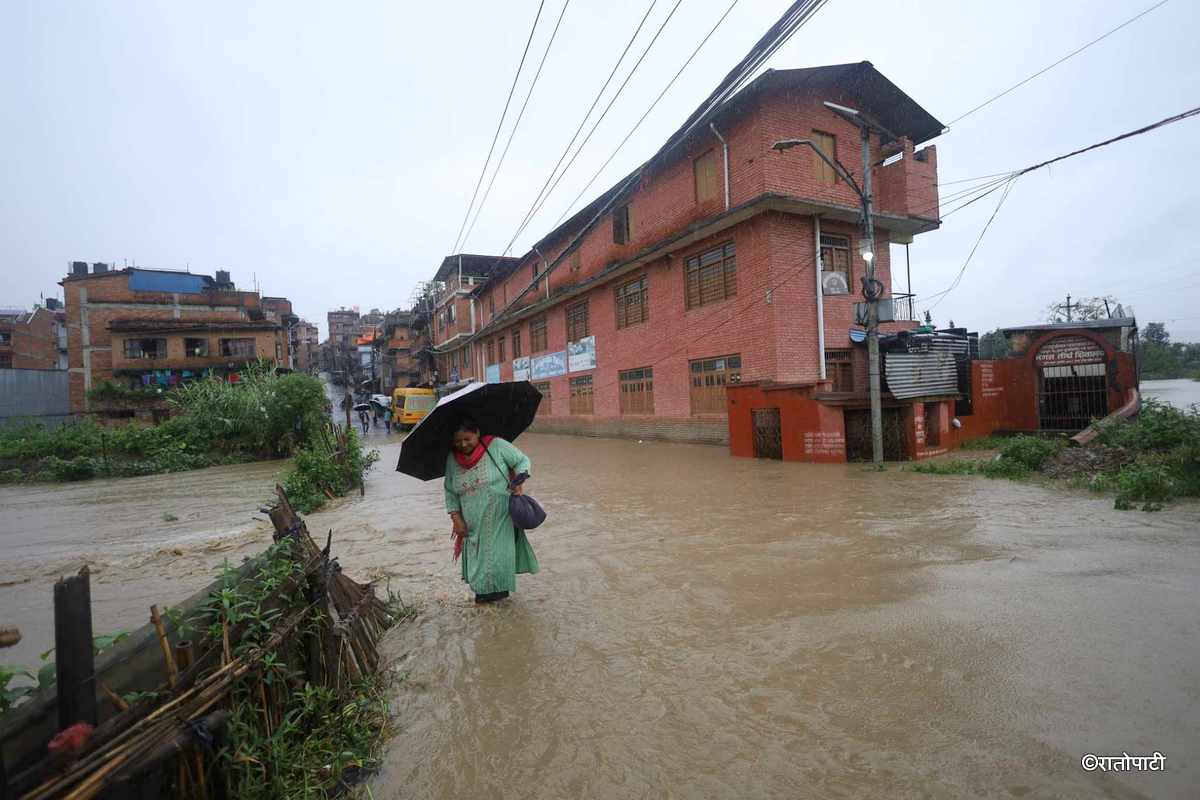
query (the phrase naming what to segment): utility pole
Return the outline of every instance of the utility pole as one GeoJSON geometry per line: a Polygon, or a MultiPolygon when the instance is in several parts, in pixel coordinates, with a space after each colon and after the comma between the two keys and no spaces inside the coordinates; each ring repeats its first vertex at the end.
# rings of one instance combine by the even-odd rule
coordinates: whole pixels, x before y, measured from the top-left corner
{"type": "Polygon", "coordinates": [[[868,250],[864,252],[867,268],[863,289],[864,297],[868,305],[868,352],[870,411],[872,430],[872,460],[875,465],[882,465],[883,455],[881,390],[878,331],[879,321],[878,307],[879,291],[876,287],[874,250],[875,244],[871,204],[870,127],[866,124],[860,124],[863,165],[863,189],[861,194],[865,232],[868,250]]]}
{"type": "Polygon", "coordinates": [[[1073,321],[1072,316],[1072,310],[1071,297],[1069,292],[1066,297],[1066,306],[1067,318],[1068,322],[1073,321]]]}

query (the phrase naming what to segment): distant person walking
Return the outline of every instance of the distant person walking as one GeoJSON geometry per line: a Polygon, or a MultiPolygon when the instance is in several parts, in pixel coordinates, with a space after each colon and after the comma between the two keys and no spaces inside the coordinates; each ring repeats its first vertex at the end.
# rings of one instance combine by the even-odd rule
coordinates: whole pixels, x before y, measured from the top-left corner
{"type": "Polygon", "coordinates": [[[363,434],[367,434],[370,426],[370,413],[364,409],[358,412],[359,419],[362,427],[363,434]]]}

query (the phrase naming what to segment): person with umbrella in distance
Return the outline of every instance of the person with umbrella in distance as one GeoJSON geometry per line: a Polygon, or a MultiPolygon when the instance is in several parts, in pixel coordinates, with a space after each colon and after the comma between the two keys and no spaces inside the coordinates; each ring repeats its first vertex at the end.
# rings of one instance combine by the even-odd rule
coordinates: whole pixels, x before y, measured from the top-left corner
{"type": "Polygon", "coordinates": [[[444,476],[444,502],[451,519],[455,559],[461,557],[461,577],[473,590],[477,605],[504,599],[516,589],[516,574],[539,572],[539,564],[524,530],[538,526],[546,514],[523,490],[531,470],[531,459],[509,441],[531,423],[541,395],[526,382],[501,384],[474,384],[443,399],[411,432],[402,445],[398,470],[426,480],[444,476]],[[532,517],[524,511],[533,507],[532,517]]]}

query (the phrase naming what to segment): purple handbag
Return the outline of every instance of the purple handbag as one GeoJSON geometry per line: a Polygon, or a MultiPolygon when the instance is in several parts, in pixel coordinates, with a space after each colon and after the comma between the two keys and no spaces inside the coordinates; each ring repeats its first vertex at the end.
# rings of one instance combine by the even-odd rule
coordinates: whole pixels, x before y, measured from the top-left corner
{"type": "MultiPolygon", "coordinates": [[[[545,521],[547,514],[540,504],[532,497],[526,494],[519,495],[509,494],[509,511],[515,527],[522,530],[531,530],[536,528],[545,521]]],[[[510,469],[510,488],[524,483],[529,477],[528,473],[521,473],[512,477],[510,469]]],[[[503,467],[487,450],[497,468],[503,473],[503,467]]]]}

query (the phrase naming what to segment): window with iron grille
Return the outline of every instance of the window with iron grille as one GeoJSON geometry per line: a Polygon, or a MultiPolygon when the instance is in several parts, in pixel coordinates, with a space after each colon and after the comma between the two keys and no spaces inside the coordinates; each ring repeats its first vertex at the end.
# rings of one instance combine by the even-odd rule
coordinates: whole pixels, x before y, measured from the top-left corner
{"type": "Polygon", "coordinates": [[[849,349],[834,349],[825,351],[827,374],[832,383],[832,392],[854,392],[853,351],[849,349]]]}
{"type": "Polygon", "coordinates": [[[629,209],[629,205],[624,205],[617,208],[613,213],[613,243],[624,244],[630,241],[631,237],[631,226],[629,209]]]}
{"type": "Polygon", "coordinates": [[[654,415],[653,371],[651,367],[637,369],[618,372],[619,382],[619,405],[621,414],[638,415],[654,415]]]}
{"type": "MultiPolygon", "coordinates": [[[[817,153],[812,152],[814,175],[819,182],[828,185],[835,185],[839,179],[837,174],[831,165],[825,162],[817,153]]],[[[813,131],[812,140],[818,150],[819,150],[832,160],[836,160],[836,139],[834,135],[818,131],[813,131]]]]}
{"type": "Polygon", "coordinates": [[[551,398],[551,386],[550,382],[537,382],[532,385],[542,396],[536,414],[539,416],[549,415],[552,411],[551,398]]]}
{"type": "Polygon", "coordinates": [[[497,362],[502,364],[506,359],[506,345],[504,336],[501,336],[496,338],[497,348],[497,362]]]}
{"type": "Polygon", "coordinates": [[[718,175],[716,149],[711,149],[694,160],[693,164],[694,170],[694,179],[695,199],[698,204],[717,199],[719,193],[718,186],[718,175]]]}
{"type": "Polygon", "coordinates": [[[593,384],[591,375],[569,379],[569,410],[571,415],[588,415],[593,414],[593,384]]]}
{"type": "Polygon", "coordinates": [[[184,338],[185,357],[207,357],[209,354],[209,343],[208,339],[202,338],[184,338]]]}
{"type": "Polygon", "coordinates": [[[725,390],[727,385],[741,382],[741,359],[739,354],[689,361],[691,414],[727,413],[725,390]]]}
{"type": "Polygon", "coordinates": [[[566,318],[567,340],[572,343],[587,337],[589,333],[589,314],[588,303],[586,300],[566,308],[566,318]]]}
{"type": "Polygon", "coordinates": [[[494,355],[495,355],[494,341],[492,339],[488,339],[486,343],[486,363],[489,365],[495,363],[494,355]]]}
{"type": "MultiPolygon", "coordinates": [[[[820,238],[821,244],[821,265],[823,273],[835,272],[841,273],[845,280],[847,289],[852,288],[851,277],[850,241],[848,237],[823,233],[820,238]]],[[[826,285],[823,279],[822,286],[826,285]]]]}
{"type": "Polygon", "coordinates": [[[519,329],[517,329],[512,332],[512,353],[514,359],[520,358],[522,354],[521,345],[521,334],[519,329]]]}
{"type": "Polygon", "coordinates": [[[715,248],[688,259],[686,263],[686,307],[690,309],[718,302],[736,296],[736,275],[735,246],[732,241],[722,246],[715,248]]]}
{"type": "Polygon", "coordinates": [[[615,288],[616,325],[618,329],[645,322],[649,319],[648,306],[648,278],[644,275],[615,288]]]}
{"type": "Polygon", "coordinates": [[[546,319],[544,316],[530,321],[530,337],[531,353],[538,353],[546,350],[548,346],[547,339],[547,328],[546,319]]]}
{"type": "Polygon", "coordinates": [[[255,340],[252,338],[222,338],[220,341],[220,348],[221,356],[225,357],[240,358],[254,358],[256,354],[255,340]]]}
{"type": "Polygon", "coordinates": [[[167,344],[166,339],[150,338],[146,339],[124,339],[124,353],[126,358],[133,359],[150,359],[165,358],[167,354],[167,344]]]}

